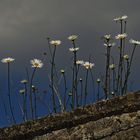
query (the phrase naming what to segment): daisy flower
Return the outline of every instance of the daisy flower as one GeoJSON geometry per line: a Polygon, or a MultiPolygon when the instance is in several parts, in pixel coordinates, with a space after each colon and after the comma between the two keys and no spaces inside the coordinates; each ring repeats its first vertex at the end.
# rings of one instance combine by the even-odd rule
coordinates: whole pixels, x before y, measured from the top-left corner
{"type": "Polygon", "coordinates": [[[86,62],[84,62],[83,65],[86,69],[91,69],[96,65],[94,63],[86,62]]]}
{"type": "Polygon", "coordinates": [[[107,47],[111,47],[115,46],[115,43],[110,43],[108,44],[104,43],[104,46],[107,47]]]}
{"type": "Polygon", "coordinates": [[[135,40],[131,39],[128,41],[132,44],[136,45],[140,45],[140,41],[135,40]]]}
{"type": "Polygon", "coordinates": [[[125,16],[115,18],[114,21],[117,21],[115,22],[125,20],[129,17],[127,15],[123,15],[125,16]]]}
{"type": "Polygon", "coordinates": [[[59,40],[54,40],[50,41],[50,44],[56,46],[60,45],[61,43],[61,41],[59,40]]]}
{"type": "Polygon", "coordinates": [[[111,36],[109,33],[108,35],[104,35],[104,37],[107,41],[108,40],[112,37],[111,36]]]}
{"type": "Polygon", "coordinates": [[[67,38],[71,41],[73,41],[75,40],[79,37],[77,35],[72,35],[67,38]]]}
{"type": "Polygon", "coordinates": [[[129,17],[126,15],[125,15],[121,17],[121,20],[125,20],[129,17]]]}
{"type": "Polygon", "coordinates": [[[43,66],[43,64],[41,60],[37,59],[34,59],[30,61],[30,62],[32,66],[32,67],[37,68],[42,68],[43,66]]]}
{"type": "Polygon", "coordinates": [[[72,52],[76,52],[80,49],[78,47],[76,48],[69,48],[69,51],[72,52]]]}
{"type": "Polygon", "coordinates": [[[82,78],[78,79],[82,82],[83,79],[82,78]]]}
{"type": "Polygon", "coordinates": [[[122,57],[126,60],[130,59],[128,58],[130,57],[126,54],[122,57]]]}
{"type": "Polygon", "coordinates": [[[3,63],[9,63],[14,61],[16,59],[14,59],[10,57],[6,58],[4,58],[0,61],[3,63]]]}
{"type": "Polygon", "coordinates": [[[127,36],[127,34],[125,33],[121,34],[117,34],[119,35],[115,36],[116,39],[125,39],[127,36]]]}
{"type": "Polygon", "coordinates": [[[63,74],[66,72],[64,71],[66,70],[62,69],[59,71],[63,74]]]}
{"type": "Polygon", "coordinates": [[[95,81],[98,83],[102,82],[101,81],[99,78],[95,81]]]}
{"type": "Polygon", "coordinates": [[[109,64],[109,68],[112,70],[116,69],[115,68],[115,64],[111,64],[110,66],[109,64]]]}
{"type": "Polygon", "coordinates": [[[76,63],[77,65],[81,65],[85,62],[82,60],[77,60],[76,63]]]}
{"type": "Polygon", "coordinates": [[[25,89],[23,89],[19,90],[20,95],[21,94],[24,94],[25,93],[25,89]]]}
{"type": "Polygon", "coordinates": [[[25,79],[21,81],[20,82],[24,84],[28,83],[29,82],[25,79]]]}

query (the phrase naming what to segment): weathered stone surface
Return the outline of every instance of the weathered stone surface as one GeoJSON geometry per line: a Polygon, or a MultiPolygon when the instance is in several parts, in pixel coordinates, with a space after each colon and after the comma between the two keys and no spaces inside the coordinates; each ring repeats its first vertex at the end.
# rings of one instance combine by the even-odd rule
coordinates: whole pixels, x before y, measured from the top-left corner
{"type": "Polygon", "coordinates": [[[3,139],[26,140],[64,140],[92,140],[96,139],[113,140],[130,140],[128,139],[135,140],[140,139],[140,92],[131,93],[126,95],[127,96],[116,97],[112,99],[108,100],[104,100],[94,104],[79,108],[70,112],[59,113],[55,115],[42,118],[35,121],[31,121],[23,124],[0,129],[0,139],[5,140],[3,139]]]}
{"type": "Polygon", "coordinates": [[[108,140],[112,139],[112,140],[131,139],[139,139],[140,137],[140,133],[139,135],[140,129],[140,115],[139,117],[140,111],[138,111],[134,113],[126,113],[121,115],[117,115],[100,119],[96,121],[91,121],[87,123],[68,129],[67,128],[55,131],[52,132],[42,136],[37,137],[33,140],[44,140],[44,138],[50,140],[55,140],[56,138],[59,140],[63,140],[61,139],[68,140],[80,140],[85,139],[83,140],[98,139],[103,139],[108,140]]]}

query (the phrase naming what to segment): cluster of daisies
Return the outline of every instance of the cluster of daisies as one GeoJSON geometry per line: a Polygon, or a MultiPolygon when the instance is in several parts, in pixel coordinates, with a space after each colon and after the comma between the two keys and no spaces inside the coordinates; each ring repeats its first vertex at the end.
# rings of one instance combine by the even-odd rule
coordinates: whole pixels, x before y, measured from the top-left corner
{"type": "MultiPolygon", "coordinates": [[[[84,62],[83,60],[77,60],[76,63],[78,65],[84,66],[87,69],[91,69],[96,65],[93,63],[91,63],[87,61],[84,62]]],[[[41,60],[37,59],[34,59],[30,61],[31,65],[31,67],[36,68],[42,68],[43,66],[43,62],[41,60]]],[[[108,35],[104,35],[104,39],[106,39],[108,43],[104,43],[105,48],[106,47],[110,47],[115,46],[115,45],[114,41],[113,43],[109,43],[109,40],[111,40],[111,36],[109,33],[108,35]]],[[[127,34],[125,33],[121,33],[123,34],[119,34],[115,36],[115,39],[120,40],[122,40],[126,38],[127,36],[127,34]]],[[[16,59],[14,59],[10,57],[6,58],[4,58],[0,61],[3,63],[8,63],[8,64],[14,61],[16,59]]],[[[114,21],[118,22],[125,21],[127,20],[125,19],[129,18],[125,15],[124,16],[115,18],[114,21]]],[[[54,40],[50,41],[50,44],[56,46],[54,47],[59,46],[62,42],[60,40],[54,40]]],[[[140,45],[140,41],[134,40],[135,39],[130,39],[129,42],[134,45],[136,45],[134,46],[140,45]]],[[[68,37],[68,40],[72,41],[74,44],[74,41],[79,37],[76,35],[72,35],[68,37]]],[[[69,48],[69,51],[75,53],[78,51],[79,51],[79,47],[74,47],[76,46],[69,48]]],[[[128,61],[129,59],[129,55],[127,54],[126,53],[123,57],[124,59],[128,61]]],[[[110,64],[109,68],[112,70],[116,69],[115,68],[115,64],[110,64]]],[[[65,71],[61,72],[64,73],[64,72],[65,71]]],[[[99,81],[99,80],[100,79],[96,80],[99,81]]]]}
{"type": "MultiPolygon", "coordinates": [[[[37,59],[34,59],[30,61],[32,66],[32,67],[37,68],[42,68],[43,66],[43,64],[41,60],[37,59]]],[[[3,63],[8,63],[8,64],[14,61],[16,59],[9,57],[5,58],[4,58],[0,61],[3,63]]]]}
{"type": "MultiPolygon", "coordinates": [[[[115,18],[114,21],[118,22],[125,21],[127,21],[125,20],[129,17],[125,15],[124,16],[115,18]]],[[[114,37],[117,39],[124,39],[128,36],[127,35],[126,33],[121,33],[123,34],[118,34],[118,35],[114,37]]],[[[132,44],[136,45],[140,45],[140,41],[135,40],[131,39],[128,41],[132,44]]]]}
{"type": "MultiPolygon", "coordinates": [[[[101,80],[99,77],[96,79],[97,91],[97,100],[101,100],[100,88],[102,87],[104,91],[105,95],[105,99],[109,98],[115,95],[123,95],[123,93],[126,93],[127,89],[128,78],[130,74],[131,65],[134,53],[136,46],[140,45],[140,41],[132,39],[129,40],[129,43],[133,46],[133,50],[130,56],[127,54],[125,54],[125,40],[128,36],[126,32],[126,22],[128,17],[125,14],[124,16],[118,17],[114,19],[115,22],[120,23],[121,27],[121,32],[114,37],[113,37],[109,34],[104,35],[103,38],[103,44],[107,50],[106,55],[106,68],[104,77],[101,80]],[[119,43],[119,47],[120,57],[117,65],[114,61],[114,60],[111,61],[111,57],[114,58],[111,55],[111,48],[117,44],[113,42],[115,38],[120,44],[119,43]],[[104,82],[104,84],[101,83],[104,82]]],[[[80,101],[82,106],[83,95],[83,91],[82,78],[80,78],[78,82],[78,79],[77,81],[78,76],[79,68],[83,67],[86,72],[84,84],[85,85],[84,104],[86,105],[88,81],[88,72],[91,72],[91,77],[92,73],[91,69],[95,66],[95,64],[90,62],[90,60],[88,61],[84,61],[79,59],[79,57],[77,60],[77,53],[80,49],[80,48],[76,46],[76,42],[74,41],[77,41],[78,37],[77,35],[72,35],[67,38],[73,46],[69,48],[69,52],[73,54],[73,65],[72,88],[69,94],[67,95],[72,96],[71,105],[73,107],[75,107],[75,101],[78,108],[79,104],[79,95],[77,88],[78,88],[78,84],[77,84],[80,80],[81,84],[81,96],[80,94],[81,101],[80,101]]],[[[36,108],[36,102],[36,101],[32,102],[33,98],[32,97],[32,93],[38,93],[38,89],[33,85],[32,86],[35,70],[43,67],[43,61],[35,58],[35,59],[30,60],[31,67],[34,69],[30,80],[29,76],[27,81],[25,78],[24,80],[20,81],[24,86],[25,87],[18,92],[24,95],[25,95],[23,101],[23,113],[26,114],[26,101],[27,94],[28,88],[27,84],[30,84],[29,96],[30,98],[30,108],[32,116],[33,119],[34,117],[33,112],[33,104],[34,102],[36,108]]],[[[54,74],[55,72],[53,71],[55,64],[54,65],[55,52],[56,48],[62,44],[62,40],[49,40],[48,38],[49,47],[51,46],[53,47],[48,49],[50,49],[50,53],[52,53],[51,58],[51,75],[50,80],[51,84],[50,86],[52,90],[52,99],[54,112],[56,112],[55,94],[57,96],[61,106],[62,106],[61,98],[59,94],[59,93],[56,92],[57,87],[56,89],[54,82],[55,81],[54,74]]],[[[64,99],[64,105],[65,107],[67,103],[65,103],[67,89],[65,75],[65,70],[61,68],[60,72],[64,77],[65,87],[64,85],[65,90],[64,99]]],[[[5,63],[9,65],[16,60],[12,57],[2,58],[1,63],[5,63]]],[[[10,77],[8,82],[9,90],[9,105],[11,109],[11,115],[12,113],[12,107],[10,96],[10,77]]],[[[94,85],[94,82],[93,77],[92,77],[92,81],[94,85]]],[[[35,110],[35,117],[36,115],[36,109],[35,110]]],[[[9,68],[8,70],[8,75],[9,73],[9,68]]],[[[14,119],[14,114],[13,116],[13,121],[14,119]]],[[[25,116],[24,115],[26,121],[26,115],[25,116]]],[[[33,99],[36,100],[36,97],[33,99]]],[[[69,97],[68,100],[69,102],[69,97]]],[[[62,109],[63,111],[63,106],[62,109]]]]}
{"type": "MultiPolygon", "coordinates": [[[[110,34],[106,34],[108,35],[104,35],[103,38],[104,40],[105,38],[105,43],[103,44],[106,48],[110,48],[116,45],[114,42],[109,42],[112,41],[112,38],[110,34]]],[[[128,37],[127,33],[123,32],[125,33],[117,34],[115,37],[115,39],[118,40],[123,40],[127,38],[128,37]]],[[[126,22],[126,21],[128,17],[129,16],[123,15],[125,16],[118,17],[113,20],[120,23],[123,21],[126,22]]],[[[140,45],[140,41],[132,39],[131,40],[130,38],[129,43],[136,47],[138,45],[140,45]]],[[[124,54],[123,57],[123,59],[127,61],[127,62],[131,61],[128,59],[131,59],[128,54],[124,54]]],[[[109,67],[109,69],[114,70],[116,66],[114,65],[116,64],[110,64],[109,67]]],[[[98,83],[100,83],[100,79],[98,77],[97,82],[98,83]]]]}
{"type": "Polygon", "coordinates": [[[84,66],[86,69],[91,69],[96,65],[93,63],[91,63],[87,61],[85,62],[82,60],[77,60],[76,63],[78,65],[84,66]]]}
{"type": "MultiPolygon", "coordinates": [[[[127,34],[125,33],[121,33],[123,34],[119,34],[115,36],[115,39],[120,40],[122,40],[126,38],[127,36],[127,34]]],[[[128,18],[125,14],[124,16],[115,18],[114,21],[119,22],[120,22],[127,19],[128,18]]],[[[135,39],[130,39],[129,42],[130,44],[135,45],[135,46],[140,45],[140,41],[134,40],[135,39]]],[[[114,41],[113,43],[104,43],[104,46],[107,47],[111,47],[115,46],[115,45],[114,41]]],[[[109,33],[108,35],[104,35],[104,39],[108,40],[107,41],[111,40],[111,36],[109,33]]],[[[126,54],[122,57],[126,60],[129,60],[129,56],[130,55],[126,54]]],[[[115,64],[112,64],[108,67],[113,70],[115,68],[115,64]]]]}
{"type": "MultiPolygon", "coordinates": [[[[82,60],[77,60],[76,63],[77,65],[81,65],[85,67],[87,69],[93,69],[91,68],[95,65],[93,64],[95,63],[85,62],[82,60]]],[[[61,44],[61,41],[59,40],[53,40],[49,43],[52,45],[57,46],[61,44]]],[[[68,37],[69,40],[73,42],[79,37],[76,35],[72,35],[68,37]]],[[[74,53],[78,51],[79,51],[79,47],[72,47],[68,49],[70,50],[69,51],[74,53]]]]}
{"type": "MultiPolygon", "coordinates": [[[[36,68],[42,68],[43,66],[43,62],[39,59],[32,59],[34,60],[30,60],[31,66],[31,67],[36,68]]],[[[94,63],[86,62],[88,61],[84,62],[83,60],[77,60],[76,63],[77,65],[81,65],[85,67],[87,69],[92,69],[95,64],[94,63]]],[[[15,59],[11,57],[6,57],[8,58],[4,58],[0,61],[3,63],[8,63],[8,64],[14,61],[15,59]]],[[[50,41],[50,44],[55,46],[55,47],[60,45],[62,42],[59,40],[54,40],[50,41]]],[[[72,35],[67,38],[71,41],[75,41],[78,37],[77,35],[72,35]]],[[[68,51],[72,52],[76,52],[80,49],[77,47],[73,47],[68,49],[70,50],[68,51]]]]}

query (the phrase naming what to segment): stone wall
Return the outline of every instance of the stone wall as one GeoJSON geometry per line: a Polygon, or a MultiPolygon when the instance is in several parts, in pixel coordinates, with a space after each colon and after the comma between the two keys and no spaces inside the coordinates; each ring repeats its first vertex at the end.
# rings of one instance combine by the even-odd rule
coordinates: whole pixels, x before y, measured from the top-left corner
{"type": "Polygon", "coordinates": [[[135,140],[140,140],[140,91],[134,93],[130,93],[124,96],[118,97],[108,100],[104,100],[91,105],[87,105],[86,107],[81,107],[74,110],[70,112],[59,113],[55,115],[45,117],[35,121],[31,121],[20,125],[16,125],[8,128],[4,128],[0,129],[0,139],[2,140],[6,139],[13,140],[65,140],[130,140],[128,139],[135,140]]]}

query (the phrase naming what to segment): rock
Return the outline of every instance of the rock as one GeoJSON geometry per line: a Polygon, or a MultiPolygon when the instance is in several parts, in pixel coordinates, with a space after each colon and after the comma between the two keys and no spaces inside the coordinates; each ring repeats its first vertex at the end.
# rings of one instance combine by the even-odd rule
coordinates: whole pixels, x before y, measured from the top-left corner
{"type": "Polygon", "coordinates": [[[7,139],[12,140],[99,140],[97,139],[104,140],[140,140],[140,92],[134,92],[136,93],[131,93],[124,96],[112,98],[112,99],[100,101],[95,104],[89,105],[82,107],[76,109],[70,112],[59,113],[55,115],[49,116],[39,119],[35,121],[30,121],[23,124],[13,126],[6,128],[0,128],[0,139],[2,140],[7,139]]]}

